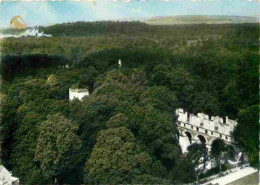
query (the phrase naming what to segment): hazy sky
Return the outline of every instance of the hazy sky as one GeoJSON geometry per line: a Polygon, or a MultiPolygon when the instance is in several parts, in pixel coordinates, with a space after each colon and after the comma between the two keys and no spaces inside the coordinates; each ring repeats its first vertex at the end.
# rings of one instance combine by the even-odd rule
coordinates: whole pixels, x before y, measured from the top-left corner
{"type": "Polygon", "coordinates": [[[258,0],[167,0],[142,0],[128,0],[130,2],[122,2],[127,0],[119,0],[115,2],[117,0],[96,0],[96,5],[94,6],[92,2],[68,2],[70,1],[62,2],[8,2],[4,0],[4,4],[0,4],[0,27],[8,27],[11,18],[16,15],[21,15],[28,26],[43,25],[49,25],[57,23],[79,21],[89,21],[134,18],[143,18],[155,16],[193,15],[229,15],[252,16],[259,16],[260,8],[258,0]]]}

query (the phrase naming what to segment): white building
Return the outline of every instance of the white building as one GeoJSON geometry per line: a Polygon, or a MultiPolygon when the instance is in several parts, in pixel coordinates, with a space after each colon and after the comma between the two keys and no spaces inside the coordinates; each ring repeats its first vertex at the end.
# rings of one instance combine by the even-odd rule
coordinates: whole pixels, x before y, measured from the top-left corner
{"type": "Polygon", "coordinates": [[[89,90],[85,88],[86,89],[71,88],[69,90],[69,99],[72,100],[76,98],[79,98],[77,99],[82,100],[83,97],[88,96],[89,96],[89,90]]]}
{"type": "Polygon", "coordinates": [[[121,59],[119,59],[118,64],[120,68],[122,65],[121,59]]]}
{"type": "Polygon", "coordinates": [[[208,115],[202,113],[198,113],[197,115],[187,113],[186,111],[185,113],[183,109],[180,108],[176,110],[176,114],[178,117],[177,123],[177,127],[179,132],[179,136],[178,136],[180,144],[182,148],[183,152],[186,152],[187,147],[191,144],[197,142],[197,143],[204,142],[209,150],[210,152],[210,147],[212,143],[215,139],[220,138],[224,140],[227,144],[231,144],[234,140],[231,134],[234,130],[237,123],[236,121],[228,119],[228,116],[224,121],[222,117],[217,116],[213,116],[209,117],[208,115]]]}
{"type": "Polygon", "coordinates": [[[11,173],[2,165],[0,165],[0,185],[19,185],[19,178],[13,177],[11,173]]]}

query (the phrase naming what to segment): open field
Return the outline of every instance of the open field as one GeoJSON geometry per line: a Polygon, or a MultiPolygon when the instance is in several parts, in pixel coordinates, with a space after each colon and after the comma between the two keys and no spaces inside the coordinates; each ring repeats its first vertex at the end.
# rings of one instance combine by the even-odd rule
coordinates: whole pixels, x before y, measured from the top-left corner
{"type": "Polygon", "coordinates": [[[259,183],[259,173],[257,172],[253,174],[252,174],[237,180],[226,185],[258,185],[259,183]]]}
{"type": "Polygon", "coordinates": [[[209,183],[216,185],[214,184],[223,185],[257,185],[258,183],[258,173],[256,169],[251,167],[245,167],[242,169],[241,170],[240,167],[236,168],[235,168],[228,172],[230,173],[224,176],[215,178],[215,179],[204,184],[211,184],[209,183]]]}
{"type": "Polygon", "coordinates": [[[257,23],[258,21],[259,20],[255,17],[243,16],[220,16],[216,15],[214,16],[194,15],[191,15],[187,16],[168,16],[154,17],[147,19],[143,20],[144,23],[155,25],[165,25],[184,24],[220,24],[239,23],[257,23]]]}

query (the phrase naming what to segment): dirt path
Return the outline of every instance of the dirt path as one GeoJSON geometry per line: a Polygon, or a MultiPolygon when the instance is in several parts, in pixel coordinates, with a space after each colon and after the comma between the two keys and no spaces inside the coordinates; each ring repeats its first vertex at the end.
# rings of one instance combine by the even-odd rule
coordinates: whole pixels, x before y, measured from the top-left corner
{"type": "Polygon", "coordinates": [[[217,177],[217,178],[206,183],[205,184],[205,185],[211,183],[211,184],[226,185],[254,185],[255,182],[257,182],[256,184],[258,185],[258,178],[254,177],[256,176],[250,177],[249,176],[257,174],[258,176],[258,171],[255,169],[251,167],[245,167],[242,169],[241,170],[239,166],[238,168],[236,168],[232,169],[232,172],[227,175],[226,175],[222,177],[217,177]],[[236,183],[238,184],[233,184],[236,183]],[[252,183],[254,184],[249,184],[252,183]]]}

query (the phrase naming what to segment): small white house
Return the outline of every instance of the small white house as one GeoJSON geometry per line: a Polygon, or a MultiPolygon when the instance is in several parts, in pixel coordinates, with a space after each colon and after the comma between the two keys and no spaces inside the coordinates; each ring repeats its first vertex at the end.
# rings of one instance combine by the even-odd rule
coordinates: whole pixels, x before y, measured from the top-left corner
{"type": "Polygon", "coordinates": [[[69,99],[72,100],[76,98],[79,98],[77,99],[82,100],[83,97],[88,96],[89,96],[89,90],[85,88],[86,89],[71,88],[69,90],[69,99]]]}
{"type": "Polygon", "coordinates": [[[11,173],[2,165],[0,165],[0,185],[19,185],[19,178],[13,177],[11,173]]]}

